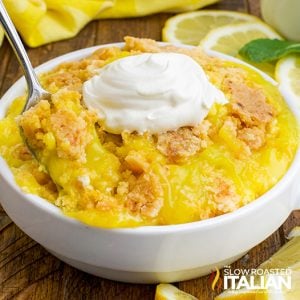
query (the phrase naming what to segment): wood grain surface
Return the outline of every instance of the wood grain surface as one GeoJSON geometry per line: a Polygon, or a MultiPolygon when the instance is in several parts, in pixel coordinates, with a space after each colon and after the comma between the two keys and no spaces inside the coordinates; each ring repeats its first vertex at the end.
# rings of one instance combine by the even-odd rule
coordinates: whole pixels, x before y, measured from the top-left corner
{"type": "MultiPolygon", "coordinates": [[[[50,254],[26,235],[13,223],[0,206],[0,300],[9,299],[93,299],[154,299],[155,285],[140,285],[120,283],[98,278],[77,270],[65,264],[50,254]]],[[[34,67],[52,58],[77,49],[99,44],[121,41],[123,36],[130,35],[141,37],[147,37],[160,40],[162,27],[169,14],[160,14],[141,18],[95,21],[82,30],[76,38],[51,44],[34,49],[27,49],[34,67]]],[[[263,261],[268,258],[286,242],[285,237],[292,227],[300,224],[300,211],[294,211],[282,227],[266,240],[252,250],[244,257],[235,263],[232,267],[256,267],[263,261]]],[[[0,50],[0,96],[16,81],[21,74],[21,70],[6,40],[0,50]]],[[[203,300],[213,299],[214,295],[208,283],[208,275],[201,278],[175,284],[180,288],[203,300]]],[[[214,9],[228,9],[246,12],[259,16],[259,0],[246,1],[240,0],[224,0],[219,3],[210,7],[214,9]]]]}

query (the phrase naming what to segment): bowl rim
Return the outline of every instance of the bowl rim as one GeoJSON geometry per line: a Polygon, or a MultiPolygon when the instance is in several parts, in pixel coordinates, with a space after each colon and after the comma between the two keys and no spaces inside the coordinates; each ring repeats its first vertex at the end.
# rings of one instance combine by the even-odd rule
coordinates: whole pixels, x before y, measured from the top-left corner
{"type": "MultiPolygon", "coordinates": [[[[209,227],[216,227],[246,216],[259,209],[268,203],[273,200],[274,196],[284,190],[287,185],[291,182],[298,172],[300,164],[300,144],[293,160],[284,176],[270,189],[265,193],[251,202],[241,207],[234,211],[218,216],[207,219],[186,223],[167,225],[156,225],[120,228],[104,228],[90,225],[83,223],[78,220],[65,215],[60,209],[45,199],[33,194],[26,194],[15,182],[13,175],[4,159],[0,155],[0,175],[3,181],[11,188],[22,198],[30,202],[38,208],[67,223],[84,228],[88,228],[97,232],[101,232],[105,231],[133,235],[154,235],[186,231],[203,230],[209,227]]],[[[42,73],[53,68],[63,62],[80,60],[98,49],[108,47],[120,47],[124,46],[125,42],[118,42],[94,46],[72,51],[49,60],[35,68],[37,73],[42,73]]],[[[24,75],[13,84],[9,88],[0,99],[0,120],[4,117],[7,109],[14,99],[21,93],[21,89],[25,90],[26,85],[24,75]]],[[[216,51],[208,50],[203,51],[210,56],[218,57],[247,66],[259,73],[265,79],[275,85],[279,85],[276,81],[258,69],[238,59],[216,51]]],[[[300,124],[300,107],[290,96],[286,90],[280,85],[279,90],[288,106],[300,124]]],[[[179,44],[159,42],[162,45],[173,45],[184,48],[194,48],[194,46],[179,44]]]]}

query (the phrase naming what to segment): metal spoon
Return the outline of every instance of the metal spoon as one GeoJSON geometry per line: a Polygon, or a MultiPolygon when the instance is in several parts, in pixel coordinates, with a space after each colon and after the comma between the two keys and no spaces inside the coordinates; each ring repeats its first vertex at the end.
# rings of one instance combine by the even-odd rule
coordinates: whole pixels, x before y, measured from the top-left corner
{"type": "MultiPolygon", "coordinates": [[[[50,100],[51,94],[44,90],[41,86],[38,80],[21,40],[7,12],[1,0],[0,3],[0,23],[3,27],[6,36],[9,41],[20,64],[23,70],[27,84],[28,88],[28,94],[25,105],[22,112],[24,112],[39,102],[41,99],[50,100]]],[[[26,144],[28,144],[26,141],[25,139],[26,144]]]]}

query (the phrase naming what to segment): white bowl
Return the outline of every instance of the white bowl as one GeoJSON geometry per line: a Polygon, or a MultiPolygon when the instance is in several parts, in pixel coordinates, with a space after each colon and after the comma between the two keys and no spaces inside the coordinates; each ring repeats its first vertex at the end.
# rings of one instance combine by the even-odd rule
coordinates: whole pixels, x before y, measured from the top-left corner
{"type": "MultiPolygon", "coordinates": [[[[12,174],[4,160],[0,156],[0,181],[1,203],[3,207],[12,220],[28,235],[60,259],[77,268],[95,275],[119,281],[142,283],[170,282],[186,280],[206,274],[216,267],[221,267],[231,263],[277,230],[290,214],[293,209],[300,208],[300,186],[298,180],[300,176],[300,150],[298,150],[293,162],[286,174],[275,186],[257,200],[231,213],[206,220],[191,223],[176,225],[142,227],[131,229],[104,229],[88,226],[66,216],[56,207],[40,197],[22,192],[15,182],[12,174]]],[[[98,46],[77,51],[61,56],[46,63],[37,68],[36,72],[44,72],[63,62],[77,60],[91,54],[98,46]]],[[[25,82],[23,77],[15,83],[3,97],[0,103],[0,118],[4,117],[6,111],[14,98],[25,93],[25,82]]],[[[285,97],[288,104],[296,116],[300,121],[300,110],[290,97],[285,97]]],[[[222,57],[231,60],[237,60],[211,51],[210,55],[222,57]]],[[[100,46],[123,46],[123,43],[100,46]]],[[[267,79],[275,84],[272,79],[264,75],[267,79]]],[[[281,94],[286,95],[283,89],[281,94]]]]}

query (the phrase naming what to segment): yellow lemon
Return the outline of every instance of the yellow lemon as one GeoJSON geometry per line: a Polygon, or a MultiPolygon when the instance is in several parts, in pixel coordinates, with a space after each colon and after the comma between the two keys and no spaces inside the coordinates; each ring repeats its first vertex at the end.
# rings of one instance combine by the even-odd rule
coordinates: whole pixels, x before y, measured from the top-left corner
{"type": "MultiPolygon", "coordinates": [[[[275,75],[276,79],[284,89],[287,94],[295,99],[297,99],[299,104],[300,104],[300,55],[290,55],[288,56],[283,58],[278,61],[276,65],[275,75]]],[[[299,233],[299,228],[298,231],[299,233]]]]}
{"type": "Polygon", "coordinates": [[[156,289],[155,298],[155,300],[197,300],[197,298],[181,290],[170,284],[159,284],[156,289]]]}

